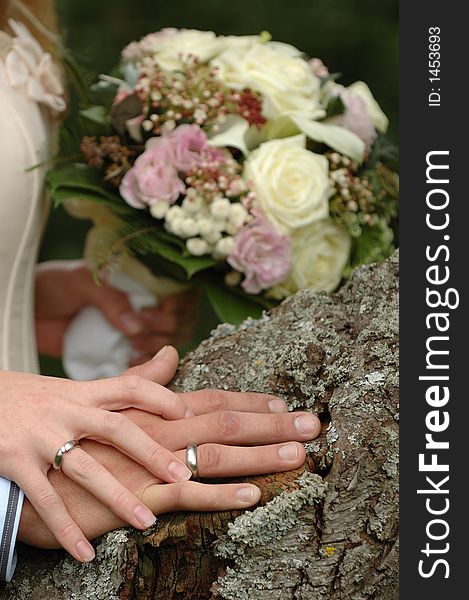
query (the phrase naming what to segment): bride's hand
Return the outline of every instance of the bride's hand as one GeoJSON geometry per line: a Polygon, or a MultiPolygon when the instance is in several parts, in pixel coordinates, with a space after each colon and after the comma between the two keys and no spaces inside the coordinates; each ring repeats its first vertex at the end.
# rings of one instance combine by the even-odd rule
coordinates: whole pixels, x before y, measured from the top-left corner
{"type": "MultiPolygon", "coordinates": [[[[305,452],[301,443],[317,436],[320,430],[319,419],[310,413],[288,413],[286,404],[282,400],[266,394],[224,392],[215,390],[203,390],[180,395],[194,411],[195,417],[172,422],[138,411],[123,411],[153,435],[160,439],[183,460],[187,443],[194,442],[198,443],[197,460],[199,476],[211,478],[243,476],[284,471],[299,467],[304,462],[305,452]]],[[[209,485],[190,481],[166,484],[135,463],[112,448],[86,441],[86,451],[98,460],[157,514],[179,510],[212,511],[243,509],[255,505],[261,493],[255,486],[246,483],[209,485]]],[[[75,519],[90,539],[122,525],[123,521],[95,498],[58,472],[50,472],[50,480],[61,496],[75,519]]],[[[57,542],[37,516],[31,506],[27,504],[23,512],[19,535],[20,540],[41,547],[57,547],[57,542]]],[[[137,374],[165,384],[171,379],[178,364],[177,352],[172,348],[166,348],[157,360],[129,370],[128,374],[137,374]]]]}
{"type": "Polygon", "coordinates": [[[141,356],[138,362],[142,362],[155,354],[159,349],[168,344],[180,345],[191,339],[195,316],[197,300],[192,293],[182,293],[167,297],[157,306],[136,313],[131,306],[127,295],[103,283],[98,286],[93,279],[91,271],[83,261],[57,261],[42,263],[36,268],[35,315],[37,344],[39,352],[48,356],[61,357],[64,335],[71,321],[83,307],[90,305],[96,306],[112,325],[127,336],[132,346],[141,356]]]}
{"type": "MultiPolygon", "coordinates": [[[[139,463],[154,476],[167,482],[187,480],[192,475],[181,459],[155,441],[123,413],[111,412],[134,407],[144,414],[153,413],[161,415],[165,420],[184,419],[188,407],[182,398],[165,388],[135,373],[116,378],[91,382],[78,382],[15,372],[0,372],[1,399],[0,404],[0,475],[17,483],[60,544],[79,560],[86,561],[94,558],[94,552],[80,528],[72,518],[47,476],[59,448],[68,441],[86,438],[113,446],[139,463]]],[[[62,472],[97,498],[124,521],[138,528],[145,529],[154,522],[154,516],[143,503],[103,466],[82,448],[77,447],[63,456],[62,472]]]]}

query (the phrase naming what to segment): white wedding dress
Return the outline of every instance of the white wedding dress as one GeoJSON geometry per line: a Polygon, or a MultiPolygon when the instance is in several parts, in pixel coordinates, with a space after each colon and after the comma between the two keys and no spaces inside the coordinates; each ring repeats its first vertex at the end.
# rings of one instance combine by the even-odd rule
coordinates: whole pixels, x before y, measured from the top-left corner
{"type": "Polygon", "coordinates": [[[55,113],[64,109],[63,91],[49,54],[45,53],[23,25],[16,22],[9,22],[14,35],[0,34],[0,277],[0,369],[34,372],[38,369],[33,319],[34,271],[41,231],[46,213],[44,189],[44,177],[48,159],[55,113]]]}
{"type": "MultiPolygon", "coordinates": [[[[35,338],[34,315],[34,270],[40,237],[46,214],[46,203],[44,191],[44,179],[57,113],[64,110],[63,89],[50,55],[44,52],[25,26],[10,20],[10,35],[0,31],[0,370],[37,372],[38,366],[35,338]]],[[[15,484],[0,478],[0,579],[10,580],[14,567],[14,544],[21,511],[22,494],[15,484]]]]}

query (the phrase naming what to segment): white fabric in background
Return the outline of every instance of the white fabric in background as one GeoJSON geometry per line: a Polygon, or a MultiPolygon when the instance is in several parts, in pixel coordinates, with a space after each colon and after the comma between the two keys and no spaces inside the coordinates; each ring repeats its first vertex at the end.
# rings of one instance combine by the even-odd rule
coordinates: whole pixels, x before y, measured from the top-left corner
{"type": "MultiPolygon", "coordinates": [[[[117,376],[127,369],[134,352],[126,336],[111,325],[100,310],[91,306],[82,310],[71,323],[64,337],[63,354],[63,366],[68,377],[75,380],[92,380],[117,376]]],[[[134,310],[139,311],[147,307],[155,306],[157,302],[155,296],[150,293],[139,283],[127,275],[120,272],[115,272],[110,274],[107,282],[110,286],[127,294],[134,310]]]]}

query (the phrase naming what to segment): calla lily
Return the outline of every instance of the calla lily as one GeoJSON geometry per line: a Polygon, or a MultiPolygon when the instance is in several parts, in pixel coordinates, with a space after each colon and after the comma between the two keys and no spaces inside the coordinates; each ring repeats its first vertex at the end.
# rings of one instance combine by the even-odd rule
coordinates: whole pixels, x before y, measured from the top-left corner
{"type": "Polygon", "coordinates": [[[225,122],[215,134],[209,135],[209,145],[217,147],[233,147],[239,149],[246,157],[249,153],[249,152],[246,142],[246,135],[250,127],[248,121],[237,115],[229,115],[225,122]]]}

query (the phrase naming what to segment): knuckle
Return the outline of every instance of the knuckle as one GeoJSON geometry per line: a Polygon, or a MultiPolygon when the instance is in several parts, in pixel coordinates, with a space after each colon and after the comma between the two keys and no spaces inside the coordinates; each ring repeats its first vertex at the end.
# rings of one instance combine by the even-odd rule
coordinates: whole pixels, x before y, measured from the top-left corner
{"type": "Polygon", "coordinates": [[[270,417],[271,423],[271,427],[273,432],[276,436],[280,437],[284,436],[286,428],[286,423],[283,414],[271,414],[270,417]]]}
{"type": "Polygon", "coordinates": [[[201,452],[201,465],[204,471],[206,471],[210,473],[216,471],[220,464],[222,459],[222,453],[220,445],[212,444],[206,444],[200,448],[201,452]]]}
{"type": "Polygon", "coordinates": [[[137,392],[143,387],[145,379],[140,375],[133,373],[127,374],[121,377],[121,384],[125,391],[133,393],[137,392]]]}
{"type": "Polygon", "coordinates": [[[48,512],[54,510],[58,505],[58,498],[56,494],[52,491],[46,490],[38,492],[36,501],[38,508],[44,511],[48,512]]]}
{"type": "Polygon", "coordinates": [[[127,417],[120,413],[107,411],[102,415],[102,424],[103,428],[107,435],[111,437],[117,435],[122,429],[127,421],[127,417]]]}
{"type": "Polygon", "coordinates": [[[224,401],[222,396],[218,390],[214,389],[208,389],[203,391],[204,392],[208,405],[208,407],[211,412],[215,412],[223,410],[224,406],[224,401]]]}
{"type": "Polygon", "coordinates": [[[131,496],[130,492],[125,488],[120,486],[113,490],[110,495],[112,506],[117,507],[121,509],[129,504],[131,496]]]}
{"type": "Polygon", "coordinates": [[[152,443],[148,451],[148,463],[149,465],[153,465],[157,463],[161,457],[161,454],[162,448],[159,444],[155,443],[152,443]]]}
{"type": "Polygon", "coordinates": [[[59,539],[66,539],[74,535],[76,530],[76,526],[74,522],[70,519],[65,521],[59,525],[55,534],[59,539]]]}
{"type": "Polygon", "coordinates": [[[24,460],[24,454],[18,448],[19,444],[16,444],[14,440],[5,439],[7,438],[3,434],[0,438],[0,455],[2,458],[2,468],[4,465],[17,463],[21,464],[24,460]]]}
{"type": "Polygon", "coordinates": [[[81,480],[88,480],[93,478],[98,475],[99,466],[97,462],[85,453],[77,458],[75,458],[75,462],[73,468],[75,475],[81,480]]]}
{"type": "Polygon", "coordinates": [[[237,435],[240,429],[240,423],[239,418],[234,412],[230,411],[224,411],[216,414],[215,421],[216,419],[216,425],[218,430],[225,438],[230,439],[237,435]]]}
{"type": "Polygon", "coordinates": [[[176,508],[183,507],[184,505],[185,491],[185,487],[183,483],[175,483],[171,485],[171,504],[173,509],[176,508]]]}

